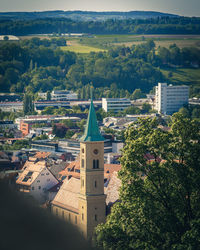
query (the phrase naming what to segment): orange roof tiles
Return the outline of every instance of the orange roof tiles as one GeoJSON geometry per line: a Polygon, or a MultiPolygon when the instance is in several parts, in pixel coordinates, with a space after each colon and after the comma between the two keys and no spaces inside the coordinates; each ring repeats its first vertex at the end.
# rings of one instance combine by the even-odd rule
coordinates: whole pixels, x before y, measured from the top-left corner
{"type": "Polygon", "coordinates": [[[51,153],[49,152],[37,152],[34,156],[34,158],[37,158],[42,159],[40,158],[44,159],[48,157],[51,153]]]}
{"type": "MultiPolygon", "coordinates": [[[[64,176],[69,177],[80,178],[80,172],[77,172],[77,170],[80,170],[80,161],[73,161],[63,170],[59,172],[59,179],[62,180],[64,176]]],[[[104,178],[108,179],[115,170],[117,172],[121,169],[121,165],[117,164],[104,164],[104,178]]]]}

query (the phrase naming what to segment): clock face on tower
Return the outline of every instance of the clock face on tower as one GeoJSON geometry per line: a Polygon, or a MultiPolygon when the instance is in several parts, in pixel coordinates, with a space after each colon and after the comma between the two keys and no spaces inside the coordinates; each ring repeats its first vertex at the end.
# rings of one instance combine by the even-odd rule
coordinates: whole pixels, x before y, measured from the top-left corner
{"type": "Polygon", "coordinates": [[[98,149],[94,149],[93,153],[96,155],[98,154],[98,149]]]}

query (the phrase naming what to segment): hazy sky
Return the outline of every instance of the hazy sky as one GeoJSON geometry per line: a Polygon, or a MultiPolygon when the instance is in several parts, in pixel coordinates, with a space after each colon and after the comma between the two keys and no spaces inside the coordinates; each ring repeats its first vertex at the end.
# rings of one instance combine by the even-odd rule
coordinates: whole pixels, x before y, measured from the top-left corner
{"type": "Polygon", "coordinates": [[[127,11],[134,10],[157,11],[188,16],[200,16],[200,0],[0,0],[0,12],[11,11],[32,11],[55,10],[80,10],[103,11],[127,11]]]}

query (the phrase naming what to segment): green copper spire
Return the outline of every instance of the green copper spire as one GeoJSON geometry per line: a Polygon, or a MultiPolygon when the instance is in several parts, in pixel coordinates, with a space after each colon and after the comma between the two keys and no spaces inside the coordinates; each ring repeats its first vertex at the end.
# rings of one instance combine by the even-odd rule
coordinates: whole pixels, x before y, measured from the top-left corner
{"type": "MultiPolygon", "coordinates": [[[[91,97],[91,102],[89,112],[87,121],[85,129],[84,134],[80,139],[81,142],[90,141],[104,141],[104,138],[101,136],[98,125],[95,111],[93,103],[93,97],[92,99],[91,97]]],[[[91,96],[92,97],[92,93],[91,96]]]]}

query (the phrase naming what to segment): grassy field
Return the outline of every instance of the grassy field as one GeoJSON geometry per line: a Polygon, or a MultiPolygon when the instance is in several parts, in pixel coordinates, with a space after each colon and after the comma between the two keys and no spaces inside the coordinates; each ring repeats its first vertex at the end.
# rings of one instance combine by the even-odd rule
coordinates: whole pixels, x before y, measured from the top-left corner
{"type": "MultiPolygon", "coordinates": [[[[60,47],[64,50],[72,51],[78,53],[86,53],[104,51],[115,46],[119,46],[123,45],[128,46],[137,45],[145,42],[150,39],[153,39],[156,45],[156,47],[160,46],[168,48],[170,45],[176,43],[180,48],[187,47],[196,47],[200,48],[200,35],[93,35],[93,37],[88,37],[66,38],[67,42],[69,46],[60,47]]],[[[41,39],[49,39],[53,37],[46,35],[32,35],[30,36],[21,36],[20,39],[30,39],[34,37],[38,37],[41,39]]]]}
{"type": "Polygon", "coordinates": [[[169,73],[170,73],[171,71],[172,75],[169,79],[173,81],[173,83],[193,84],[197,84],[200,85],[200,69],[182,68],[173,68],[175,69],[169,68],[171,69],[160,69],[163,74],[168,78],[169,73]]]}
{"type": "Polygon", "coordinates": [[[85,45],[92,46],[104,49],[115,46],[126,45],[124,46],[129,46],[140,44],[150,39],[153,39],[157,47],[159,46],[168,47],[172,44],[176,43],[180,48],[187,47],[191,47],[195,46],[200,48],[200,36],[198,35],[97,35],[91,38],[85,38],[77,39],[77,42],[82,44],[85,45]]]}
{"type": "Polygon", "coordinates": [[[78,44],[75,44],[67,46],[63,46],[59,47],[61,48],[61,50],[65,51],[69,51],[77,53],[84,53],[86,54],[91,52],[95,52],[106,51],[103,49],[97,48],[89,46],[82,45],[77,43],[78,44]]]}

